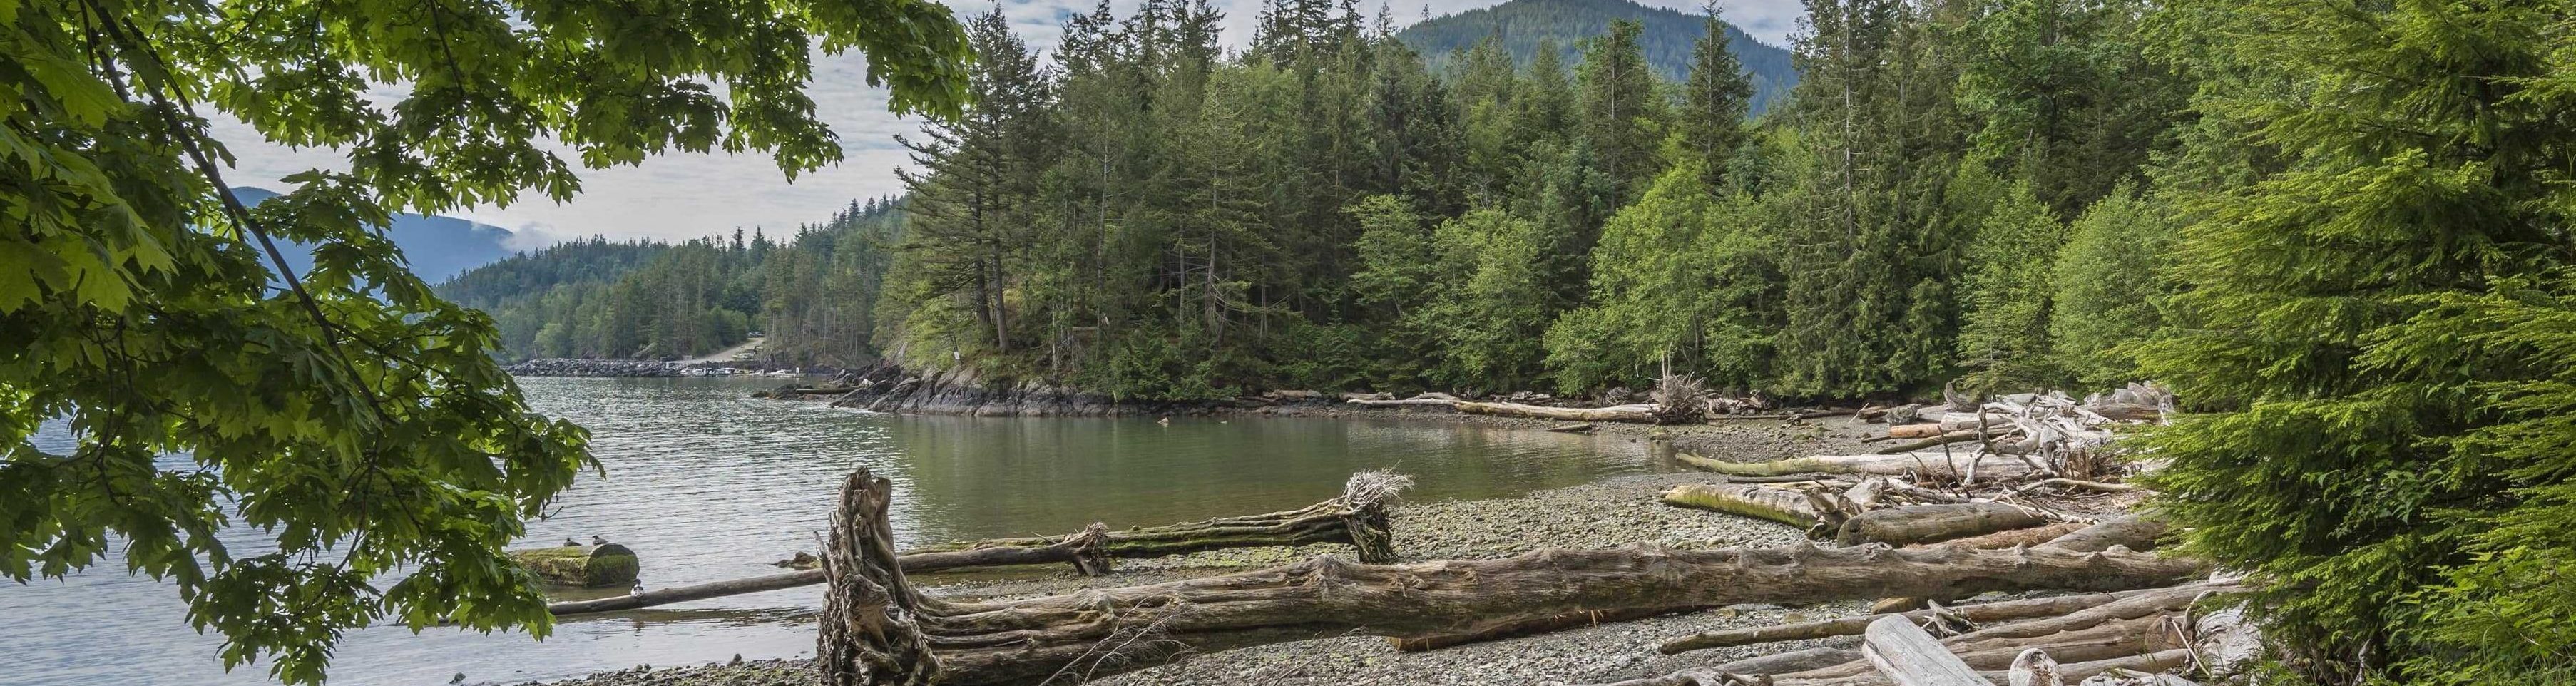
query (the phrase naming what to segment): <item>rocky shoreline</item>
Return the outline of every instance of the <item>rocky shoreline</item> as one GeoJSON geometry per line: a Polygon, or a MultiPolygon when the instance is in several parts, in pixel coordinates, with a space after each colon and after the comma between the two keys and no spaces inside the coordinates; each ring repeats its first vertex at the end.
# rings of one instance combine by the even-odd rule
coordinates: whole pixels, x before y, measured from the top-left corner
{"type": "MultiPolygon", "coordinates": [[[[1530,684],[1545,681],[1602,681],[1644,676],[1807,645],[1784,644],[1663,656],[1654,649],[1660,640],[1700,631],[1862,613],[1864,603],[1839,603],[1813,607],[1737,606],[1413,653],[1398,653],[1386,639],[1353,635],[1220,652],[1098,681],[1119,685],[1354,684],[1530,684]]],[[[1708,482],[1708,474],[1636,474],[1510,498],[1401,504],[1393,514],[1398,550],[1409,560],[1498,558],[1550,547],[1609,547],[1643,544],[1688,548],[1783,544],[1801,539],[1800,532],[1778,523],[1661,505],[1659,493],[1675,484],[1708,482]]],[[[1251,570],[1321,555],[1348,555],[1347,547],[1323,545],[1222,550],[1155,560],[1124,561],[1112,575],[1085,578],[1063,571],[1016,577],[917,578],[936,593],[962,598],[1019,598],[1251,570]]],[[[1754,420],[1727,426],[1600,425],[1596,431],[1630,435],[1634,441],[1671,441],[1679,449],[1746,459],[1855,447],[1866,431],[1844,417],[1810,421],[1754,420]]],[[[554,683],[559,686],[806,686],[815,682],[806,660],[786,659],[673,668],[620,670],[554,683]]],[[[1321,405],[1269,408],[1261,414],[1304,416],[1386,416],[1538,429],[1552,422],[1466,415],[1435,409],[1343,409],[1321,405]]]]}
{"type": "Polygon", "coordinates": [[[682,375],[682,368],[672,363],[653,360],[561,358],[536,358],[504,366],[505,372],[515,376],[582,377],[676,377],[682,375]]]}

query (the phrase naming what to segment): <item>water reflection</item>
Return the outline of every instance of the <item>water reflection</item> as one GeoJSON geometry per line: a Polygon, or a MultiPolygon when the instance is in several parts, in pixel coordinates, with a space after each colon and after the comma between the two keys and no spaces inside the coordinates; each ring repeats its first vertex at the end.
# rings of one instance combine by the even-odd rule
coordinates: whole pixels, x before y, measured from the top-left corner
{"type": "MultiPolygon", "coordinates": [[[[779,572],[768,563],[814,546],[842,477],[863,466],[896,483],[895,530],[907,543],[1072,531],[1093,520],[1124,527],[1293,508],[1332,496],[1352,470],[1391,467],[1417,477],[1416,499],[1498,497],[1659,467],[1644,444],[1626,439],[1380,421],[1268,418],[1174,419],[1168,427],[1143,419],[897,417],[745,398],[775,381],[712,379],[524,379],[522,385],[539,409],[589,427],[606,475],[588,475],[558,500],[556,515],[531,525],[527,546],[601,536],[637,549],[648,588],[779,572]]],[[[564,622],[546,641],[441,628],[415,634],[397,627],[363,630],[347,637],[332,669],[336,683],[442,685],[461,671],[471,684],[561,677],[646,663],[667,665],[810,654],[816,591],[804,587],[564,622]]],[[[4,682],[30,685],[267,683],[265,664],[224,674],[214,656],[219,640],[186,629],[183,606],[168,585],[123,574],[123,560],[111,559],[65,581],[0,586],[0,653],[17,659],[4,682]]],[[[247,549],[262,544],[251,532],[227,532],[227,541],[247,549]]]]}

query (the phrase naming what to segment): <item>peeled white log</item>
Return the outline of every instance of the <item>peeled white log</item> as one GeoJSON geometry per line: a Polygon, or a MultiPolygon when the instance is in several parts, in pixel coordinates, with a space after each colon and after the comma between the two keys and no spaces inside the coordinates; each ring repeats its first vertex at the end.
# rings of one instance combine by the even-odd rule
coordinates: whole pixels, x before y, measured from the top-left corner
{"type": "Polygon", "coordinates": [[[1503,402],[1493,403],[1461,401],[1453,404],[1460,412],[1483,415],[1539,418],[1572,421],[1619,421],[1652,423],[1656,421],[1654,404],[1634,404],[1595,408],[1566,408],[1503,402]]]}
{"type": "Polygon", "coordinates": [[[1786,489],[1743,484],[1686,484],[1671,488],[1662,494],[1662,501],[1669,505],[1704,509],[1774,521],[1803,528],[1810,527],[1817,523],[1820,516],[1803,493],[1786,489]]]}
{"type": "Polygon", "coordinates": [[[2031,472],[2030,466],[2017,459],[2005,456],[1981,455],[1962,450],[1949,453],[1926,451],[1880,455],[1821,455],[1763,462],[1742,463],[1721,461],[1688,454],[1678,456],[1685,462],[1705,470],[1733,476],[1779,476],[1795,474],[1849,474],[1899,476],[1911,475],[1949,479],[1963,478],[1972,470],[1980,478],[2021,476],[2031,472]]]}
{"type": "Polygon", "coordinates": [[[1934,638],[1911,622],[1897,617],[1884,617],[1872,622],[1865,632],[1864,655],[1882,674],[1899,686],[1995,686],[1945,648],[1934,638]]]}

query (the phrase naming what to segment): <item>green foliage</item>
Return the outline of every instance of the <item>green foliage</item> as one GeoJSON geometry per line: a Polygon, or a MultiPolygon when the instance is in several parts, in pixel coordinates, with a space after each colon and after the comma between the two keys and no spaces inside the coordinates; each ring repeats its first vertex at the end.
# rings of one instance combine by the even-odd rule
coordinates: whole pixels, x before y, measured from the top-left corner
{"type": "Polygon", "coordinates": [[[2110,389],[2140,380],[2133,355],[2135,344],[2149,339],[2164,324],[2160,305],[2171,293],[2171,283],[2160,277],[2171,270],[2164,257],[2173,245],[2175,228],[2158,201],[2136,197],[2133,187],[2123,187],[2091,206],[2069,229],[2070,237],[2058,256],[2052,274],[2055,287],[2047,317],[2049,347],[2055,362],[2084,389],[2110,389]]]}
{"type": "Polygon", "coordinates": [[[1581,122],[1578,139],[1587,147],[1601,172],[1617,184],[1618,192],[1612,206],[1642,192],[1645,185],[1662,166],[1657,150],[1664,137],[1663,122],[1668,116],[1669,103],[1655,77],[1648,70],[1636,40],[1643,28],[1633,21],[1614,21],[1609,33],[1587,45],[1578,75],[1581,122]]]}
{"type": "Polygon", "coordinates": [[[2055,269],[2060,248],[2065,242],[2065,228],[2033,194],[2031,181],[2024,179],[2013,182],[1990,209],[1969,251],[1969,262],[1961,290],[1964,310],[1958,338],[1960,362],[1970,370],[1958,388],[1971,394],[2016,393],[2056,387],[2059,378],[2049,346],[2055,269]]]}
{"type": "Polygon", "coordinates": [[[2194,55],[2196,69],[2245,75],[2214,83],[2195,100],[2204,117],[2254,124],[2251,146],[2290,157],[2285,166],[2232,165],[2248,181],[2186,196],[2173,272],[2187,288],[2172,298],[2175,322],[2138,356],[2144,375],[2168,382],[2197,414],[2151,436],[2150,448],[2173,462],[2157,476],[2165,509],[2189,527],[2186,549],[2269,582],[2249,599],[2271,635],[2298,647],[2315,678],[2473,681],[2546,679],[2520,668],[2566,664],[2565,605],[2532,605],[2564,594],[2547,576],[2507,580],[2496,575],[2566,558],[2562,537],[2500,539],[2507,526],[2561,520],[2564,434],[2548,430],[2549,390],[2566,368],[2546,314],[2553,306],[2528,278],[2566,268],[2569,169],[2576,168],[2576,88],[2570,88],[2569,6],[2562,2],[2348,5],[2301,0],[2181,4],[2175,20],[2182,28],[2223,31],[2230,39],[2194,55]],[[2529,622],[2509,640],[2495,641],[2501,622],[2529,622]],[[2536,327],[2506,325],[2504,312],[2529,313],[2536,327]],[[2522,611],[2515,619],[2482,615],[2493,610],[2522,611]],[[2541,457],[2530,440],[2556,444],[2541,457]]]}
{"type": "MultiPolygon", "coordinates": [[[[1682,81],[1693,68],[1708,18],[1661,7],[1650,7],[1626,0],[1510,0],[1493,6],[1470,9],[1417,22],[1396,34],[1397,38],[1428,57],[1432,69],[1456,76],[1463,65],[1461,52],[1488,41],[1513,64],[1526,68],[1542,57],[1560,61],[1575,59],[1583,42],[1604,35],[1613,21],[1634,21],[1644,28],[1638,39],[1647,63],[1664,79],[1682,81]]],[[[1759,114],[1784,101],[1800,79],[1787,49],[1763,43],[1732,26],[1722,24],[1728,53],[1738,58],[1753,91],[1748,97],[1749,111],[1759,114]]]]}
{"type": "Polygon", "coordinates": [[[22,583],[67,575],[121,549],[132,572],[173,581],[193,627],[221,636],[227,668],[265,658],[278,679],[319,684],[338,636],[377,621],[546,632],[545,598],[499,552],[590,460],[580,428],[532,414],[494,362],[494,321],[436,297],[378,231],[399,211],[430,215],[468,205],[572,196],[578,179],[555,145],[572,147],[588,167],[630,164],[667,150],[766,152],[790,175],[839,160],[842,153],[803,92],[814,50],[869,52],[868,82],[890,86],[895,111],[948,114],[962,107],[966,46],[947,9],[933,2],[877,0],[860,3],[768,3],[663,15],[592,3],[222,3],[11,2],[0,6],[0,77],[9,94],[0,154],[0,332],[0,559],[0,574],[22,583]],[[273,143],[349,150],[346,170],[310,170],[286,178],[296,191],[244,208],[219,178],[230,158],[205,132],[215,116],[240,119],[273,143]],[[227,525],[265,531],[277,549],[256,554],[226,549],[215,534],[227,525]],[[75,439],[63,454],[38,449],[31,438],[41,424],[60,421],[75,439]],[[278,243],[314,245],[312,269],[291,274],[278,243]],[[379,98],[377,80],[401,84],[403,94],[379,98]]]}
{"type": "Polygon", "coordinates": [[[1619,385],[1642,388],[1666,369],[1745,389],[1765,381],[1777,277],[1770,259],[1770,238],[1751,217],[1753,199],[1742,195],[1720,198],[1703,185],[1704,170],[1689,162],[1669,169],[1638,202],[1625,208],[1608,222],[1593,256],[1591,305],[1563,314],[1546,333],[1547,361],[1561,390],[1580,391],[1619,385]]]}
{"type": "Polygon", "coordinates": [[[1429,372],[1430,379],[1454,388],[1472,388],[1490,391],[1518,390],[1537,377],[1543,355],[1542,342],[1552,290],[1538,266],[1546,243],[1537,222],[1516,218],[1498,209],[1479,209],[1442,224],[1433,233],[1438,270],[1454,283],[1420,306],[1407,319],[1408,329],[1426,334],[1444,352],[1429,372]]]}
{"type": "Polygon", "coordinates": [[[1743,122],[1754,89],[1742,71],[1737,57],[1726,45],[1725,23],[1719,19],[1717,7],[1711,3],[1706,23],[1707,32],[1694,46],[1690,71],[1682,84],[1682,95],[1674,126],[1685,150],[1696,157],[1707,187],[1712,192],[1722,187],[1729,164],[1749,138],[1743,122]]]}

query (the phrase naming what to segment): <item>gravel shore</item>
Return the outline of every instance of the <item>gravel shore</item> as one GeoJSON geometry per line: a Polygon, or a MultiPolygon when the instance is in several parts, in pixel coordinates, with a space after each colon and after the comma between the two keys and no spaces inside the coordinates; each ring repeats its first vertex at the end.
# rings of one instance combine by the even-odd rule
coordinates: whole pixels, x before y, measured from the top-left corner
{"type": "MultiPolygon", "coordinates": [[[[1272,645],[1201,655],[1174,664],[1098,680],[1105,685],[1235,685],[1512,684],[1613,681],[1812,645],[1780,644],[1662,656],[1654,648],[1665,639],[1720,628],[1754,626],[1863,612],[1865,603],[1839,603],[1812,607],[1738,606],[1414,653],[1398,653],[1384,637],[1352,636],[1272,645]]],[[[1498,558],[1548,547],[1610,547],[1647,543],[1687,548],[1785,544],[1801,539],[1798,531],[1776,523],[1660,505],[1659,494],[1672,485],[1710,481],[1704,474],[1646,474],[1501,499],[1400,504],[1392,516],[1397,549],[1410,560],[1498,558]]],[[[1124,586],[1267,567],[1325,554],[1348,555],[1343,545],[1220,550],[1156,560],[1121,560],[1114,574],[1085,578],[1062,572],[994,578],[917,578],[934,592],[958,597],[1003,598],[1058,594],[1086,587],[1124,586]]],[[[1678,450],[1742,460],[1852,449],[1866,432],[1842,417],[1806,422],[1751,420],[1723,425],[1670,427],[1604,424],[1596,430],[1670,442],[1678,450]]],[[[764,660],[740,664],[606,672],[561,682],[556,686],[807,686],[815,682],[805,660],[764,660]]],[[[1537,429],[1565,423],[1418,412],[1338,409],[1263,413],[1308,416],[1376,416],[1403,414],[1408,419],[1463,422],[1537,429]]]]}

